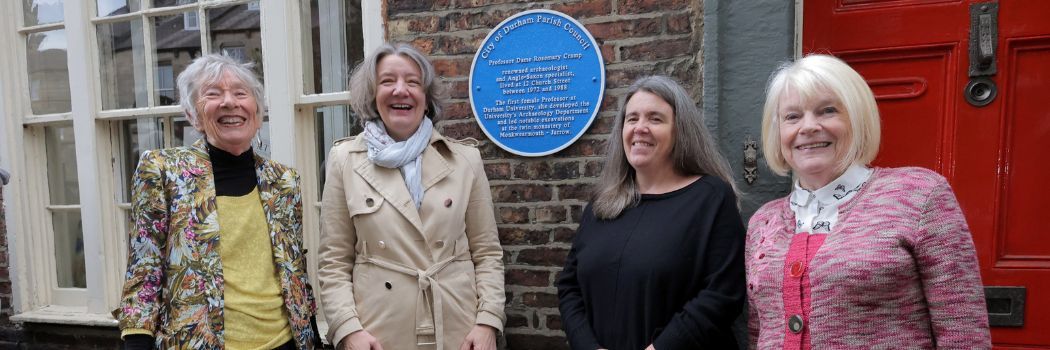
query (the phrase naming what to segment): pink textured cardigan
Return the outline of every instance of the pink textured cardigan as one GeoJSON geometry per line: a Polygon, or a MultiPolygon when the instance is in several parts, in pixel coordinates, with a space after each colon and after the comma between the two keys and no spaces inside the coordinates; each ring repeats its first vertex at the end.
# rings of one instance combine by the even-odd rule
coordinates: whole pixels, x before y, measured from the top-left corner
{"type": "Polygon", "coordinates": [[[991,348],[983,289],[973,243],[962,212],[946,180],[935,172],[920,168],[878,168],[856,196],[840,206],[838,222],[829,235],[795,235],[794,216],[785,197],[763,206],[750,220],[745,251],[748,286],[750,342],[751,349],[901,349],[925,349],[940,348],[985,349],[991,348]],[[796,314],[803,322],[791,321],[796,314]]]}

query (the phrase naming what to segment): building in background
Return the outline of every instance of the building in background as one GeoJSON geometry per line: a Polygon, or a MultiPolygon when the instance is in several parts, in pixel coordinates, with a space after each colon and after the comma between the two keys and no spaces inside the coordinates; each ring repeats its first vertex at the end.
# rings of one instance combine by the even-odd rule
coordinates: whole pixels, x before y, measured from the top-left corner
{"type": "Polygon", "coordinates": [[[12,182],[1,190],[0,231],[0,347],[113,348],[120,341],[110,311],[116,307],[125,270],[131,176],[141,151],[190,144],[199,137],[176,106],[175,78],[195,56],[221,52],[253,63],[264,78],[268,108],[256,149],[300,170],[306,207],[304,225],[310,260],[316,261],[320,193],[327,150],[335,140],[359,132],[346,83],[349,70],[370,50],[385,40],[409,42],[429,55],[449,88],[450,104],[437,126],[445,136],[478,138],[493,196],[501,241],[505,250],[508,319],[503,346],[510,349],[566,349],[552,283],[562,265],[581,212],[602,166],[602,156],[624,88],[638,76],[666,74],[682,82],[702,107],[746,194],[742,207],[747,216],[766,200],[786,194],[789,180],[772,175],[759,160],[758,179],[753,185],[744,183],[744,147],[748,139],[758,139],[764,79],[777,63],[794,55],[795,7],[790,1],[766,2],[591,0],[546,1],[466,0],[261,0],[17,0],[0,2],[0,79],[0,166],[12,172],[12,182]],[[476,48],[494,26],[516,12],[542,7],[566,13],[585,25],[597,40],[606,65],[607,87],[599,115],[585,135],[565,150],[540,158],[519,157],[504,151],[486,139],[476,123],[468,101],[468,75],[476,48]]]}

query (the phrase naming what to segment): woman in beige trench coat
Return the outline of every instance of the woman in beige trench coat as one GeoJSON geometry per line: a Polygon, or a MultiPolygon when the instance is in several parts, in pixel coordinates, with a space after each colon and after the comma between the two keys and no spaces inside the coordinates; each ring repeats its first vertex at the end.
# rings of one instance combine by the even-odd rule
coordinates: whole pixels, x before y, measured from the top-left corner
{"type": "Polygon", "coordinates": [[[434,129],[430,118],[440,114],[439,88],[432,64],[412,46],[384,44],[357,67],[351,78],[352,106],[363,121],[365,131],[355,137],[335,143],[329,155],[321,210],[322,228],[319,275],[323,308],[329,327],[328,338],[341,349],[494,349],[496,334],[504,326],[504,272],[488,182],[476,147],[445,138],[434,129]]]}

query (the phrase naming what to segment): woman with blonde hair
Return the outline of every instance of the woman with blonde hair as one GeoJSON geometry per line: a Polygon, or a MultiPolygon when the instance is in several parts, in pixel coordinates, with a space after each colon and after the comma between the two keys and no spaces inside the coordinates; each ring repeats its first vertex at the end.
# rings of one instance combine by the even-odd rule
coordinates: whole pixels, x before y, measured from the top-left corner
{"type": "Polygon", "coordinates": [[[933,348],[985,349],[991,348],[979,266],[965,218],[946,179],[931,170],[916,167],[888,168],[869,166],[879,150],[880,126],[877,102],[863,78],[843,61],[828,55],[811,55],[780,67],[773,75],[768,86],[762,124],[763,152],[769,167],[781,175],[792,174],[795,180],[791,195],[766,204],[750,219],[746,246],[751,342],[752,349],[933,348]]]}

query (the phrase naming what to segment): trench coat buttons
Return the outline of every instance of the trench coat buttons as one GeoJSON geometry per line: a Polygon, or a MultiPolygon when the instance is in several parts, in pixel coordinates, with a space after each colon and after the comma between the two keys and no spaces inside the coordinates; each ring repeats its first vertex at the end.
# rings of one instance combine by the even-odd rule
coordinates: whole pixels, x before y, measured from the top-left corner
{"type": "Polygon", "coordinates": [[[442,240],[439,240],[435,242],[435,246],[438,248],[443,248],[445,244],[446,243],[442,240]]]}
{"type": "Polygon", "coordinates": [[[453,202],[451,198],[449,198],[444,201],[444,206],[447,207],[451,207],[453,202]]]}
{"type": "Polygon", "coordinates": [[[392,289],[392,285],[391,282],[387,281],[384,285],[385,285],[386,289],[390,290],[392,289]]]}
{"type": "Polygon", "coordinates": [[[372,198],[366,198],[365,203],[368,207],[370,207],[374,206],[374,199],[372,198]]]}
{"type": "Polygon", "coordinates": [[[379,248],[384,249],[385,249],[386,245],[384,241],[380,240],[378,243],[379,248]]]}
{"type": "Polygon", "coordinates": [[[793,277],[800,277],[803,273],[805,269],[805,268],[804,264],[800,261],[796,261],[791,265],[790,270],[790,276],[793,277]]]}
{"type": "Polygon", "coordinates": [[[792,316],[789,320],[788,325],[789,329],[792,333],[797,334],[801,333],[804,327],[804,323],[802,317],[796,314],[792,316]]]}

